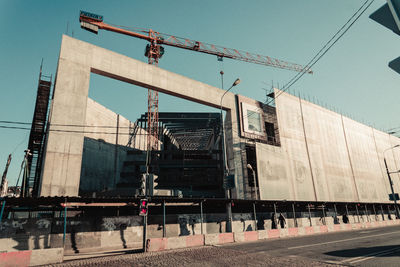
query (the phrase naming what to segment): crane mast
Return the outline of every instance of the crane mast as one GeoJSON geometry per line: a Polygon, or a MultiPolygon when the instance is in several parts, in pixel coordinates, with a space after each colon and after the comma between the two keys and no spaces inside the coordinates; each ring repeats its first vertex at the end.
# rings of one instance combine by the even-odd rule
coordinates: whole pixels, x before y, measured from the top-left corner
{"type": "MultiPolygon", "coordinates": [[[[81,11],[79,20],[82,28],[97,34],[99,29],[110,31],[145,40],[149,42],[146,47],[145,56],[148,57],[148,63],[157,66],[159,60],[164,53],[164,49],[162,45],[166,45],[204,53],[218,56],[220,58],[228,58],[267,66],[312,74],[311,68],[306,68],[300,65],[270,57],[215,45],[157,32],[150,29],[130,30],[104,23],[103,16],[83,11],[81,11]]],[[[148,91],[148,115],[147,121],[148,125],[147,150],[149,151],[158,149],[158,92],[150,89],[148,91]]]]}

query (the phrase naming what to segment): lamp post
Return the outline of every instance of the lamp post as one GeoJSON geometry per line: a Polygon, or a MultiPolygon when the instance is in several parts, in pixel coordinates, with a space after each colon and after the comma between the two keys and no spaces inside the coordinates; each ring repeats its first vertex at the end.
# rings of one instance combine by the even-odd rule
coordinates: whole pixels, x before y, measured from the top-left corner
{"type": "Polygon", "coordinates": [[[383,151],[384,162],[390,185],[393,199],[395,206],[396,217],[399,218],[400,218],[399,209],[398,211],[397,201],[394,193],[393,184],[392,180],[390,176],[391,173],[396,173],[400,172],[400,170],[398,171],[390,172],[388,168],[387,162],[385,156],[385,152],[387,152],[389,150],[393,149],[397,147],[400,147],[400,145],[396,145],[394,146],[389,148],[383,151]]]}
{"type": "Polygon", "coordinates": [[[251,164],[247,164],[247,168],[251,170],[253,175],[254,185],[255,191],[254,189],[255,193],[255,197],[257,201],[259,198],[257,190],[258,188],[258,184],[257,182],[255,170],[252,168],[251,164]]]}
{"type": "MultiPolygon", "coordinates": [[[[223,177],[225,181],[226,177],[229,173],[229,169],[227,166],[227,159],[225,145],[225,138],[224,123],[223,118],[222,103],[223,99],[227,92],[231,90],[232,88],[240,83],[240,79],[238,77],[231,86],[230,88],[225,91],[221,98],[220,103],[220,107],[221,127],[221,133],[220,137],[222,146],[223,162],[224,175],[223,177]]],[[[227,230],[226,228],[227,232],[232,232],[232,209],[231,211],[232,206],[231,202],[228,202],[226,206],[228,215],[227,230]]],[[[229,189],[226,189],[226,198],[230,199],[231,198],[229,189]]],[[[223,74],[221,70],[221,78],[223,74]]]]}
{"type": "Polygon", "coordinates": [[[232,88],[240,83],[240,79],[238,77],[231,86],[230,88],[225,91],[221,98],[220,103],[221,130],[221,138],[223,154],[224,172],[224,177],[229,174],[229,169],[227,166],[227,158],[225,146],[225,138],[224,123],[223,116],[222,103],[223,99],[227,92],[229,92],[232,88]]]}

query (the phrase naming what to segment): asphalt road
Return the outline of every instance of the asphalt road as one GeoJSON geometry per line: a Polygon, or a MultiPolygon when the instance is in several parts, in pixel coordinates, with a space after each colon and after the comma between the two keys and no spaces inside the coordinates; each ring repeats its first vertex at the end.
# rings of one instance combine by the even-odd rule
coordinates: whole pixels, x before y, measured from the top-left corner
{"type": "Polygon", "coordinates": [[[292,238],[286,238],[271,240],[260,240],[256,242],[242,243],[235,243],[218,246],[210,246],[161,252],[135,253],[129,250],[119,251],[91,253],[69,256],[67,261],[53,266],[91,266],[95,267],[106,266],[164,266],[168,267],[182,266],[201,267],[224,266],[230,267],[235,266],[297,266],[301,267],[312,266],[400,266],[400,226],[365,229],[354,231],[332,233],[292,238]],[[96,255],[96,258],[88,258],[96,255]]]}
{"type": "Polygon", "coordinates": [[[374,228],[355,231],[344,232],[324,234],[294,238],[288,238],[276,240],[260,241],[249,243],[238,243],[225,245],[222,247],[249,253],[267,253],[272,256],[276,256],[286,258],[301,258],[339,265],[356,266],[400,266],[400,226],[392,226],[390,227],[374,228]]]}

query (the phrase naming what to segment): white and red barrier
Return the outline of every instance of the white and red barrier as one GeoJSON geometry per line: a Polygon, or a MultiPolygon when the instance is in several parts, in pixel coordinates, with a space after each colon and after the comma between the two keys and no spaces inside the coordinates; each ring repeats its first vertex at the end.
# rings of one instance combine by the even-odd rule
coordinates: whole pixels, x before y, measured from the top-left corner
{"type": "Polygon", "coordinates": [[[150,238],[147,242],[147,247],[148,251],[159,251],[180,248],[193,247],[207,245],[218,245],[236,242],[249,242],[264,239],[269,239],[289,237],[294,237],[307,235],[320,234],[331,232],[354,230],[365,228],[380,227],[388,225],[396,225],[400,224],[400,220],[395,220],[391,221],[369,222],[362,223],[325,225],[315,226],[310,226],[294,228],[275,229],[243,232],[210,234],[163,238],[150,238]]]}
{"type": "Polygon", "coordinates": [[[0,267],[21,267],[43,265],[48,264],[61,263],[63,260],[63,255],[64,253],[63,248],[53,248],[49,249],[26,250],[22,251],[13,251],[0,253],[0,267]]]}
{"type": "Polygon", "coordinates": [[[174,249],[192,247],[201,246],[205,245],[205,235],[191,235],[187,236],[174,237],[164,238],[151,238],[147,240],[147,251],[158,251],[174,249]]]}

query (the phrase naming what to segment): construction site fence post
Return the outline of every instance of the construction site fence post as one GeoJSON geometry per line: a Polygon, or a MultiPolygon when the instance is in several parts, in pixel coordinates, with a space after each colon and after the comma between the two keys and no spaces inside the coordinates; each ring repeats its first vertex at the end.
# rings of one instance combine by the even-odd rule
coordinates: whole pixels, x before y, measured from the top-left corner
{"type": "Polygon", "coordinates": [[[67,226],[67,206],[65,202],[64,213],[64,222],[63,237],[63,247],[65,247],[66,232],[67,226]]]}
{"type": "Polygon", "coordinates": [[[365,211],[368,223],[369,221],[370,223],[369,212],[368,214],[367,204],[365,204],[365,211]]]}
{"type": "Polygon", "coordinates": [[[274,219],[273,217],[274,223],[276,226],[276,228],[278,224],[277,223],[277,219],[276,221],[277,217],[277,212],[276,203],[273,204],[274,208],[274,219]]]}
{"type": "Polygon", "coordinates": [[[375,221],[379,220],[378,219],[378,217],[376,211],[375,204],[373,204],[373,209],[375,217],[375,221]]]}
{"type": "Polygon", "coordinates": [[[0,213],[0,223],[1,225],[4,210],[6,202],[4,199],[2,202],[2,205],[0,213]]]}
{"type": "Polygon", "coordinates": [[[166,227],[165,229],[166,225],[166,204],[164,200],[163,202],[163,237],[166,237],[166,227]]]}
{"type": "Polygon", "coordinates": [[[294,226],[297,227],[298,225],[296,216],[295,207],[294,203],[292,203],[293,216],[294,222],[294,226]]]}
{"type": "Polygon", "coordinates": [[[358,204],[355,205],[357,217],[358,219],[358,223],[360,223],[360,219],[359,215],[358,206],[357,207],[358,204]]]}
{"type": "Polygon", "coordinates": [[[232,232],[232,202],[230,201],[226,203],[226,208],[228,217],[228,221],[226,225],[226,232],[232,232]]]}
{"type": "Polygon", "coordinates": [[[147,252],[147,213],[144,217],[143,215],[143,251],[146,252],[147,252]]]}
{"type": "Polygon", "coordinates": [[[254,226],[255,231],[259,230],[257,228],[257,222],[256,209],[256,205],[254,201],[253,204],[253,208],[254,220],[255,228],[254,226]]]}
{"type": "Polygon", "coordinates": [[[200,212],[201,226],[201,234],[203,234],[203,201],[201,201],[200,204],[200,212]]]}

